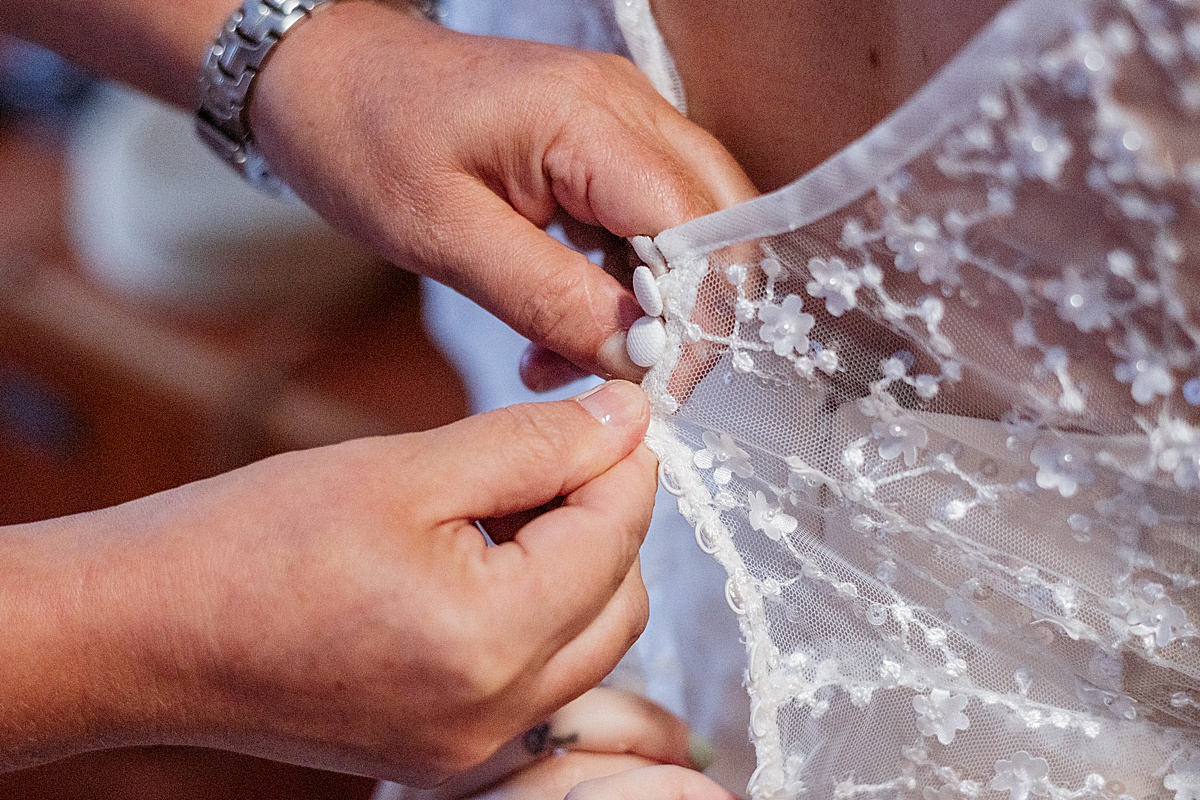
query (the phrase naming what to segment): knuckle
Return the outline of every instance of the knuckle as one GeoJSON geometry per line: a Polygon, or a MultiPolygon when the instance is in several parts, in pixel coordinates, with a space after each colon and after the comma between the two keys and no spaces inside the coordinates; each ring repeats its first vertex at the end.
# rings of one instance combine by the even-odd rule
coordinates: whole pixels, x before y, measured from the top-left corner
{"type": "Polygon", "coordinates": [[[551,344],[551,349],[559,350],[562,346],[574,345],[581,315],[590,316],[588,265],[577,262],[584,257],[570,257],[570,263],[547,271],[539,277],[538,290],[529,294],[524,301],[523,316],[530,330],[539,342],[551,344]]]}
{"type": "Polygon", "coordinates": [[[567,427],[553,423],[548,408],[530,404],[522,404],[501,410],[508,422],[506,426],[507,451],[512,454],[514,463],[559,465],[569,463],[574,450],[574,441],[567,427]]]}

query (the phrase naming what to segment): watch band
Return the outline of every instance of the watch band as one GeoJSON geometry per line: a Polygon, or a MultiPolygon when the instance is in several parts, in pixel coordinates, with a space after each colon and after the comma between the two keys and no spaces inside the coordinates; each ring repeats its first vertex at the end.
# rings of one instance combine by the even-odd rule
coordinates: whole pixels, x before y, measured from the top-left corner
{"type": "MultiPolygon", "coordinates": [[[[274,48],[295,25],[336,0],[243,0],[242,5],[228,18],[206,56],[199,78],[200,103],[196,119],[198,136],[254,187],[273,195],[289,193],[286,185],[270,171],[255,144],[248,123],[248,102],[256,76],[274,48]]],[[[438,20],[437,0],[420,0],[409,6],[431,21],[438,20]]]]}

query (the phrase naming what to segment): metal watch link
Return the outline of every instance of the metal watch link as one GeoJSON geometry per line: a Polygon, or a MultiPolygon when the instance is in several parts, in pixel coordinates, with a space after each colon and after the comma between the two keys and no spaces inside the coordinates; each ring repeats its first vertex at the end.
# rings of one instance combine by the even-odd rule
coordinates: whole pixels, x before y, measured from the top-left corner
{"type": "MultiPolygon", "coordinates": [[[[200,105],[197,112],[196,127],[199,137],[254,187],[273,195],[285,194],[289,189],[269,169],[258,151],[249,128],[247,103],[256,77],[273,49],[295,25],[311,16],[315,11],[338,0],[243,0],[241,7],[228,18],[206,56],[199,78],[200,105]]],[[[433,21],[438,19],[438,0],[420,0],[409,5],[412,10],[433,21]]]]}

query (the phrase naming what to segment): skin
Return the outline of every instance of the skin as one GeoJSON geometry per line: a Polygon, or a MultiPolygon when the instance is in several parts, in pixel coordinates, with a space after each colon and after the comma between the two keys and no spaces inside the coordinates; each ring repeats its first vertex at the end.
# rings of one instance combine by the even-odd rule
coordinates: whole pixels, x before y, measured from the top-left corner
{"type": "MultiPolygon", "coordinates": [[[[521,506],[457,508],[451,521],[431,513],[429,499],[470,469],[458,461],[420,491],[379,478],[412,463],[416,451],[432,463],[447,452],[488,453],[505,438],[504,421],[487,420],[432,454],[410,439],[362,444],[267,461],[238,473],[104,513],[5,531],[8,578],[1,606],[17,636],[6,659],[19,699],[0,716],[7,766],[19,766],[98,746],[165,741],[213,744],[283,759],[428,783],[476,762],[519,729],[581,691],[640,628],[628,536],[582,603],[542,630],[531,621],[556,599],[581,592],[574,572],[566,582],[547,578],[571,559],[553,558],[480,581],[490,566],[522,561],[509,545],[481,551],[467,523],[541,505],[555,496],[495,456],[492,474],[471,475],[483,497],[508,474],[503,496],[523,498],[521,506]],[[392,616],[360,614],[371,609],[413,610],[356,568],[363,563],[386,563],[387,586],[420,586],[411,596],[444,597],[400,633],[392,616]],[[388,538],[415,521],[404,541],[449,543],[406,551],[388,538]],[[345,685],[349,704],[332,713],[325,691],[345,685]],[[379,667],[406,691],[379,686],[363,665],[379,667]],[[430,720],[454,719],[461,736],[430,720]],[[441,713],[424,717],[413,696],[441,713]],[[399,660],[389,642],[419,656],[399,660]],[[80,664],[69,676],[53,668],[60,663],[80,664]],[[363,552],[363,559],[329,558],[344,552],[363,552]]],[[[903,0],[845,6],[803,1],[756,5],[754,14],[727,0],[656,0],[655,10],[684,80],[696,128],[674,113],[624,61],[552,47],[455,35],[384,5],[345,2],[302,25],[277,50],[257,85],[250,120],[269,163],[330,222],[387,257],[458,288],[539,343],[522,368],[527,383],[544,389],[585,371],[632,378],[640,373],[623,355],[623,331],[640,313],[621,284],[538,230],[560,211],[621,236],[649,234],[784,184],[861,134],[920,85],[1001,3],[903,0]],[[781,61],[772,54],[798,50],[806,57],[781,61]],[[721,143],[748,169],[749,182],[721,143]]],[[[4,9],[5,29],[58,49],[86,65],[183,107],[191,107],[195,64],[229,10],[227,0],[194,0],[185,7],[142,0],[89,0],[85,26],[77,4],[51,0],[4,9]]],[[[575,797],[659,788],[679,796],[717,796],[691,773],[635,772],[575,789],[575,797]]],[[[566,493],[573,498],[593,482],[643,486],[653,466],[636,449],[566,493]]],[[[538,550],[522,541],[578,507],[569,504],[522,528],[513,544],[523,553],[538,550]]],[[[569,763],[593,759],[607,771],[637,764],[630,755],[579,753],[569,763]]],[[[575,782],[585,774],[557,760],[536,768],[575,782]]],[[[637,516],[623,505],[603,502],[594,515],[637,516]]]]}
{"type": "Polygon", "coordinates": [[[767,0],[749,4],[735,0],[652,0],[655,17],[684,84],[690,117],[728,148],[761,191],[769,191],[800,177],[874,126],[912,94],[1006,3],[1002,0],[880,0],[832,3],[819,0],[767,0]]]}
{"type": "MultiPolygon", "coordinates": [[[[656,464],[639,442],[646,426],[645,400],[618,384],[629,418],[603,425],[575,403],[495,413],[427,434],[363,441],[270,459],[234,473],[106,511],[0,530],[0,614],[7,634],[0,648],[0,769],[20,768],[92,749],[151,743],[197,744],[423,785],[462,771],[599,680],[640,632],[647,611],[635,560],[652,501],[656,464]],[[472,520],[516,514],[564,497],[564,503],[521,527],[512,542],[485,548],[472,520]]],[[[268,163],[329,221],[389,259],[455,286],[546,349],[525,377],[543,388],[580,371],[635,378],[641,373],[624,354],[624,330],[641,312],[622,283],[539,230],[558,213],[621,237],[658,231],[753,195],[753,187],[717,141],[672,110],[629,63],[610,56],[447,32],[395,6],[348,1],[324,10],[288,35],[259,76],[250,107],[251,124],[268,163]]],[[[228,0],[165,4],[152,0],[52,0],[5,4],[2,31],[51,47],[94,71],[182,107],[193,107],[197,65],[232,6],[228,0]]]]}
{"type": "MultiPolygon", "coordinates": [[[[275,50],[257,79],[250,105],[251,128],[268,162],[318,213],[387,259],[455,287],[579,371],[634,380],[642,374],[624,354],[624,331],[640,314],[628,288],[540,230],[559,211],[619,237],[648,235],[755,194],[738,165],[714,139],[673,110],[630,63],[617,57],[540,44],[458,34],[413,16],[403,3],[345,2],[325,8],[295,28],[275,50]]],[[[6,31],[49,46],[101,73],[184,108],[194,108],[197,65],[230,10],[230,0],[196,0],[164,7],[154,0],[88,0],[86,17],[71,0],[34,4],[9,3],[0,25],[6,31]],[[136,46],[112,47],[114,40],[136,46]]]]}
{"type": "Polygon", "coordinates": [[[427,786],[468,768],[599,681],[643,629],[648,607],[635,556],[649,521],[657,463],[640,442],[649,419],[645,397],[631,384],[616,382],[582,400],[511,407],[426,433],[368,439],[275,457],[237,471],[108,510],[0,530],[0,687],[0,768],[13,770],[92,749],[141,744],[183,744],[215,747],[312,766],[427,786]],[[557,497],[563,504],[521,527],[512,540],[489,548],[472,522],[537,507],[557,497]]]}

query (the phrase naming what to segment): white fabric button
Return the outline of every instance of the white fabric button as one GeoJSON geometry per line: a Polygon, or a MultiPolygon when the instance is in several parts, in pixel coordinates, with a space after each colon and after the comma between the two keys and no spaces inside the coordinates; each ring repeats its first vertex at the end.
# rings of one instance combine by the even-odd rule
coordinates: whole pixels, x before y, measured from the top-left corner
{"type": "Polygon", "coordinates": [[[662,295],[654,276],[649,268],[645,266],[639,266],[634,271],[632,280],[633,292],[646,316],[657,317],[662,315],[664,307],[662,295]]]}
{"type": "Polygon", "coordinates": [[[650,268],[651,273],[657,276],[664,274],[667,270],[667,264],[658,248],[649,236],[634,236],[629,240],[639,259],[650,268]]]}
{"type": "Polygon", "coordinates": [[[662,320],[657,317],[646,316],[639,319],[632,325],[627,334],[626,347],[629,357],[636,365],[649,368],[655,365],[661,357],[665,349],[667,340],[665,326],[662,320]]]}

